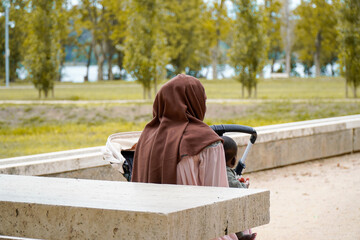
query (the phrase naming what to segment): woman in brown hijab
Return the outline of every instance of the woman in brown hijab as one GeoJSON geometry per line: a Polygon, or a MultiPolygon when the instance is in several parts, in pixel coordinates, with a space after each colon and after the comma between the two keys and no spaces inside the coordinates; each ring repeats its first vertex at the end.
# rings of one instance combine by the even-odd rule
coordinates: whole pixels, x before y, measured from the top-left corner
{"type": "Polygon", "coordinates": [[[132,179],[135,182],[196,185],[205,186],[219,186],[228,187],[225,162],[223,149],[220,137],[207,125],[203,121],[206,109],[206,96],[204,88],[198,79],[181,73],[162,86],[158,93],[153,104],[153,120],[148,123],[142,133],[136,147],[132,179]]]}
{"type": "MultiPolygon", "coordinates": [[[[206,110],[206,96],[204,88],[198,79],[182,74],[175,77],[168,82],[161,88],[156,97],[153,106],[153,120],[148,123],[142,133],[136,146],[132,176],[132,181],[136,182],[191,185],[229,187],[227,178],[224,149],[222,144],[222,140],[208,125],[203,122],[206,110]]],[[[218,240],[238,240],[235,233],[215,239],[218,240]]]]}

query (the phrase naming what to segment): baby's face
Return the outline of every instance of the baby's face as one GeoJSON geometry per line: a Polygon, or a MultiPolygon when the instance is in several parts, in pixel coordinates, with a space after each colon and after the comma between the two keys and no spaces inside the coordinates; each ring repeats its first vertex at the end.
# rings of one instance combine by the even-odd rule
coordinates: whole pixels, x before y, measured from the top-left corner
{"type": "Polygon", "coordinates": [[[236,163],[237,149],[232,149],[231,154],[232,158],[231,159],[227,161],[226,165],[231,168],[234,168],[236,163]]]}
{"type": "Polygon", "coordinates": [[[232,168],[236,167],[235,166],[236,158],[234,158],[226,162],[226,166],[232,168]]]}

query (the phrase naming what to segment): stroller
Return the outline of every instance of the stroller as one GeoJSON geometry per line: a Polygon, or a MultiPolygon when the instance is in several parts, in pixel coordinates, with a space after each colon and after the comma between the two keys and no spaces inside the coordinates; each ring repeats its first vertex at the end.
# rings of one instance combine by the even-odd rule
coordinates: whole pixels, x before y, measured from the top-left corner
{"type": "MultiPolygon", "coordinates": [[[[102,150],[103,154],[103,159],[108,162],[124,176],[127,181],[131,181],[131,177],[133,164],[134,155],[137,142],[140,136],[141,132],[130,132],[128,133],[117,133],[109,136],[105,148],[102,150]]],[[[220,136],[227,132],[237,132],[249,134],[251,135],[246,148],[244,152],[235,169],[236,174],[240,176],[242,175],[242,172],[245,168],[245,161],[250,150],[252,146],[255,142],[257,138],[257,132],[252,127],[240,125],[230,124],[223,125],[215,125],[209,126],[220,136]]]]}

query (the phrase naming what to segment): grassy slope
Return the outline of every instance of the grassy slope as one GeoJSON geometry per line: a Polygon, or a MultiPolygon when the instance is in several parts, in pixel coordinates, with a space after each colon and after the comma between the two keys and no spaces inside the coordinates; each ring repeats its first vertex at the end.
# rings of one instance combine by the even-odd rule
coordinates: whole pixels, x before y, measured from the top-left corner
{"type": "MultiPolygon", "coordinates": [[[[0,158],[86,147],[104,145],[108,136],[116,132],[142,130],[146,123],[151,117],[151,104],[146,105],[150,110],[145,112],[137,111],[140,105],[121,106],[116,104],[94,105],[83,105],[0,105],[0,158]]],[[[253,102],[221,105],[217,104],[208,104],[209,110],[205,121],[209,124],[221,124],[231,123],[256,126],[354,114],[360,114],[360,101],[346,102],[343,96],[343,81],[338,78],[333,79],[302,79],[264,81],[259,84],[258,97],[270,100],[270,102],[259,103],[253,102]],[[290,99],[308,99],[304,102],[294,102],[290,99]],[[337,98],[337,102],[320,99],[333,99],[337,98]],[[218,113],[218,109],[224,109],[224,113],[218,113]],[[289,99],[278,103],[278,99],[289,99]]],[[[56,99],[140,99],[142,94],[141,88],[135,83],[113,83],[60,84],[56,92],[56,99]]],[[[233,81],[203,81],[209,98],[239,98],[241,85],[233,81]]],[[[37,99],[36,91],[32,89],[0,89],[0,99],[37,99]]]]}

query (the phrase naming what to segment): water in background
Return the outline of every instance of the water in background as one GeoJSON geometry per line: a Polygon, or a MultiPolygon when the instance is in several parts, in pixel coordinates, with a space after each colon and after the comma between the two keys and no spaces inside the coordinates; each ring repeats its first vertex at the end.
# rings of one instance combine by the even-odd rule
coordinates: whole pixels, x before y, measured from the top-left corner
{"type": "MultiPolygon", "coordinates": [[[[86,74],[86,66],[76,65],[78,66],[64,66],[62,70],[62,82],[69,82],[80,83],[84,82],[84,77],[86,74]]],[[[235,74],[234,69],[228,65],[224,65],[218,73],[218,79],[227,78],[232,78],[235,74]]],[[[89,67],[89,82],[97,82],[97,65],[93,65],[89,67]]],[[[120,72],[119,66],[113,66],[113,72],[114,76],[122,74],[126,76],[125,81],[132,81],[134,80],[131,75],[124,72],[120,72]]],[[[205,79],[213,79],[212,72],[212,67],[210,66],[202,69],[201,74],[207,78],[205,79]]],[[[271,65],[266,65],[263,70],[264,78],[271,78],[271,65]]],[[[301,77],[305,77],[304,68],[301,64],[297,64],[295,70],[299,75],[301,77]]],[[[19,75],[20,79],[24,79],[27,74],[26,70],[22,69],[17,71],[19,75]]],[[[326,76],[331,76],[331,67],[329,64],[326,69],[326,76]]],[[[108,67],[104,66],[104,79],[107,80],[107,68],[108,67]]],[[[277,71],[281,66],[280,64],[274,64],[274,70],[277,71]]],[[[338,75],[339,66],[335,64],[335,69],[338,75]]],[[[311,72],[315,72],[314,66],[311,70],[311,72]]],[[[314,77],[314,75],[310,77],[314,77]]]]}

